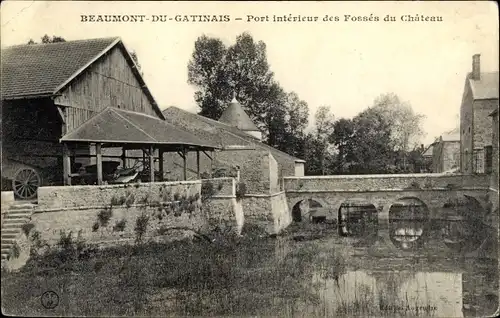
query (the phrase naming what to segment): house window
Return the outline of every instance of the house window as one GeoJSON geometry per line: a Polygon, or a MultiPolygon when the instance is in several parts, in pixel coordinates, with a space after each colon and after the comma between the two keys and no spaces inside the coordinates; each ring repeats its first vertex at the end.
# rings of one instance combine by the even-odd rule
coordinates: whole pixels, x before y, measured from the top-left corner
{"type": "Polygon", "coordinates": [[[471,128],[471,127],[468,127],[468,131],[470,134],[471,128]]]}
{"type": "Polygon", "coordinates": [[[484,150],[485,156],[485,173],[489,174],[492,173],[492,161],[493,153],[492,146],[486,146],[484,150]]]}

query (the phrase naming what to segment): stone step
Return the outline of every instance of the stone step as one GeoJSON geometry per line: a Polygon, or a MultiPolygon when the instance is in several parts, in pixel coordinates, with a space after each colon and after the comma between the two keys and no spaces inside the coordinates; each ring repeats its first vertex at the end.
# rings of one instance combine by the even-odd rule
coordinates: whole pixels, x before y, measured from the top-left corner
{"type": "Polygon", "coordinates": [[[1,233],[3,237],[3,234],[18,233],[22,232],[20,227],[15,227],[17,228],[10,228],[2,229],[2,232],[1,233]]]}
{"type": "Polygon", "coordinates": [[[10,210],[4,211],[5,216],[6,215],[13,214],[32,214],[34,210],[35,209],[20,209],[14,210],[8,209],[10,210]]]}
{"type": "Polygon", "coordinates": [[[2,241],[4,241],[4,239],[14,239],[18,236],[20,232],[19,231],[17,232],[10,232],[4,233],[6,232],[2,231],[1,238],[2,241]]]}
{"type": "Polygon", "coordinates": [[[9,210],[13,210],[28,209],[32,209],[38,206],[36,205],[38,204],[28,203],[14,203],[14,204],[10,206],[9,210]]]}
{"type": "Polygon", "coordinates": [[[3,245],[8,244],[13,244],[17,241],[15,239],[11,238],[3,238],[2,237],[1,242],[3,245]]]}
{"type": "Polygon", "coordinates": [[[5,229],[9,229],[18,228],[20,229],[22,226],[23,225],[27,223],[25,222],[4,222],[4,224],[2,226],[2,232],[4,228],[5,229]]]}
{"type": "Polygon", "coordinates": [[[3,220],[5,221],[15,219],[29,219],[31,216],[31,214],[16,214],[12,215],[6,215],[3,220]]]}

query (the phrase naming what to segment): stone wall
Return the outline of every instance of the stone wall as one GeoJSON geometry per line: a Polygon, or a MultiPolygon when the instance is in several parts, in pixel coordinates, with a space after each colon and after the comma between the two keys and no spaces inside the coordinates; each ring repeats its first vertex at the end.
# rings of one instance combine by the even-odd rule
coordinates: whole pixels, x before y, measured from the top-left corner
{"type": "Polygon", "coordinates": [[[286,191],[296,190],[317,192],[328,191],[367,191],[402,190],[410,188],[452,188],[456,187],[465,188],[472,187],[487,188],[489,183],[489,177],[485,175],[472,175],[468,176],[460,175],[428,174],[395,174],[393,175],[348,175],[297,177],[288,177],[284,178],[284,185],[286,191]]]}
{"type": "Polygon", "coordinates": [[[483,148],[486,146],[491,145],[492,139],[492,130],[493,130],[491,117],[489,115],[495,110],[498,105],[498,99],[494,100],[475,100],[473,106],[474,110],[473,135],[473,145],[474,149],[479,148],[483,148]]]}
{"type": "Polygon", "coordinates": [[[289,211],[286,195],[284,192],[280,192],[273,195],[249,195],[240,200],[245,216],[245,224],[251,224],[256,225],[271,234],[277,234],[287,227],[291,222],[291,215],[289,211]]]}
{"type": "Polygon", "coordinates": [[[443,163],[442,170],[438,172],[443,172],[460,167],[460,142],[458,141],[447,141],[449,142],[444,142],[443,149],[443,163]]]}
{"type": "Polygon", "coordinates": [[[432,189],[428,190],[411,190],[379,191],[358,191],[354,190],[350,191],[320,191],[316,192],[308,191],[287,191],[288,208],[292,209],[296,204],[300,204],[305,200],[311,199],[317,202],[328,211],[327,219],[335,220],[342,203],[354,201],[369,203],[373,204],[379,212],[379,219],[387,220],[389,216],[389,210],[392,205],[401,199],[415,198],[423,203],[429,210],[431,219],[438,219],[442,218],[443,206],[448,200],[463,197],[464,195],[472,197],[478,200],[481,204],[485,204],[487,199],[487,190],[483,189],[475,190],[459,190],[432,189]]]}
{"type": "Polygon", "coordinates": [[[461,151],[460,149],[461,157],[461,173],[472,173],[472,155],[473,147],[472,143],[473,119],[473,99],[469,81],[467,78],[464,89],[464,93],[460,113],[460,129],[461,151]]]}
{"type": "Polygon", "coordinates": [[[134,230],[138,216],[145,215],[149,218],[146,237],[162,237],[169,234],[170,230],[181,231],[189,234],[211,230],[211,220],[226,220],[226,227],[231,226],[235,231],[242,228],[242,215],[236,216],[233,203],[235,187],[235,182],[233,178],[221,178],[219,179],[172,182],[144,183],[122,185],[43,187],[39,191],[39,203],[30,221],[35,225],[35,229],[41,233],[41,238],[53,244],[59,240],[61,231],[67,233],[72,232],[75,236],[78,232],[86,242],[105,242],[116,243],[133,240],[135,234],[134,230]],[[206,202],[202,203],[202,182],[211,182],[214,188],[213,196],[206,202]],[[101,215],[108,215],[109,219],[103,224],[101,215]]]}
{"type": "Polygon", "coordinates": [[[493,128],[492,133],[492,169],[490,187],[491,188],[497,191],[497,195],[498,197],[499,181],[499,116],[498,111],[492,118],[493,125],[492,123],[493,128]]]}
{"type": "Polygon", "coordinates": [[[273,157],[271,153],[269,153],[267,157],[268,161],[269,159],[269,165],[268,163],[269,169],[269,178],[270,182],[269,189],[270,193],[276,193],[280,191],[280,185],[281,187],[279,180],[279,169],[278,164],[274,157],[273,157]]]}

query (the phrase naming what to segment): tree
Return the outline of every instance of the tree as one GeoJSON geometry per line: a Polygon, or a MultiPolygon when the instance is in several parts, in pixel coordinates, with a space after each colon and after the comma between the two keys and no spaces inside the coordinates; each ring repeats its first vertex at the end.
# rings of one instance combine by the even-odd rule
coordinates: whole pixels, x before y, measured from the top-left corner
{"type": "MultiPolygon", "coordinates": [[[[41,38],[42,45],[43,44],[53,43],[62,42],[66,42],[66,41],[63,37],[59,36],[52,36],[52,38],[46,34],[41,38]]],[[[29,44],[38,44],[32,39],[31,39],[26,43],[29,44]]]]}
{"type": "Polygon", "coordinates": [[[320,106],[317,110],[315,114],[315,133],[316,143],[320,148],[317,153],[319,156],[321,170],[321,174],[324,175],[327,173],[327,158],[330,159],[330,164],[332,163],[331,159],[333,156],[333,150],[331,146],[330,140],[330,136],[333,132],[333,129],[335,120],[334,116],[331,112],[330,106],[320,106]]]}
{"type": "Polygon", "coordinates": [[[421,114],[415,113],[413,109],[409,103],[401,101],[397,95],[393,93],[388,93],[381,95],[375,99],[373,108],[384,117],[391,127],[391,139],[394,150],[399,151],[407,152],[411,149],[420,144],[420,138],[425,135],[422,126],[422,122],[425,116],[421,114]]]}
{"type": "Polygon", "coordinates": [[[333,128],[333,134],[330,135],[330,142],[332,142],[338,150],[337,161],[335,165],[335,171],[340,173],[344,173],[347,167],[348,163],[353,160],[348,156],[353,154],[353,141],[355,126],[353,120],[341,118],[335,122],[333,128]]]}
{"type": "Polygon", "coordinates": [[[131,56],[137,68],[142,77],[143,74],[141,64],[140,65],[139,60],[137,54],[134,50],[131,50],[130,52],[130,56],[131,56]]]}
{"type": "Polygon", "coordinates": [[[350,168],[350,173],[386,173],[393,164],[393,152],[391,146],[391,133],[390,124],[378,111],[373,108],[369,108],[356,116],[353,120],[354,125],[353,135],[349,149],[352,152],[347,154],[353,164],[350,168]]]}
{"type": "Polygon", "coordinates": [[[234,94],[245,110],[260,130],[266,143],[290,154],[303,153],[304,130],[307,125],[308,113],[307,103],[301,100],[295,92],[287,93],[275,79],[267,60],[266,45],[261,41],[255,41],[249,33],[243,33],[236,38],[236,42],[227,48],[221,40],[203,35],[196,40],[191,59],[188,64],[188,83],[196,87],[195,99],[200,109],[199,114],[218,121],[225,107],[234,94]]]}

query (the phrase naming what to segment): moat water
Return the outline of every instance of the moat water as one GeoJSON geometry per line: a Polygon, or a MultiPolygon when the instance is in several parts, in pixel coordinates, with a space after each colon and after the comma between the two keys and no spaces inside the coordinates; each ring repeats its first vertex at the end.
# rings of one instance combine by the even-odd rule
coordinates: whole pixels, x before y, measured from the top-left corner
{"type": "Polygon", "coordinates": [[[191,241],[137,246],[136,253],[125,247],[114,250],[103,250],[90,257],[71,261],[58,258],[45,258],[30,262],[20,272],[2,276],[2,306],[6,313],[19,315],[90,316],[247,316],[302,317],[491,317],[497,309],[499,284],[498,269],[497,227],[489,227],[473,221],[456,218],[431,221],[399,219],[379,224],[366,219],[353,218],[341,220],[341,224],[315,223],[305,220],[293,224],[277,237],[261,237],[251,228],[244,229],[244,237],[233,240],[215,236],[210,240],[191,241]],[[40,296],[47,290],[57,292],[60,298],[59,306],[49,311],[40,304],[40,296]]]}
{"type": "MultiPolygon", "coordinates": [[[[296,303],[288,309],[287,315],[325,317],[350,316],[387,316],[391,317],[410,316],[437,317],[481,317],[493,315],[498,307],[499,283],[497,258],[495,254],[496,245],[489,246],[478,244],[476,249],[470,246],[463,248],[458,234],[452,245],[441,229],[427,232],[427,236],[416,240],[423,240],[417,244],[412,241],[419,232],[406,229],[408,242],[401,244],[390,235],[390,228],[378,232],[378,237],[372,236],[368,238],[344,237],[333,231],[328,235],[306,243],[307,235],[303,236],[304,242],[276,242],[278,252],[288,249],[300,249],[300,244],[315,244],[319,251],[341,251],[342,264],[333,264],[338,270],[319,269],[313,272],[309,286],[319,298],[319,302],[312,305],[296,303]]],[[[311,225],[305,227],[328,231],[329,225],[311,225]]],[[[395,230],[395,235],[405,232],[395,230]]],[[[464,240],[472,240],[469,236],[464,240]]]]}

